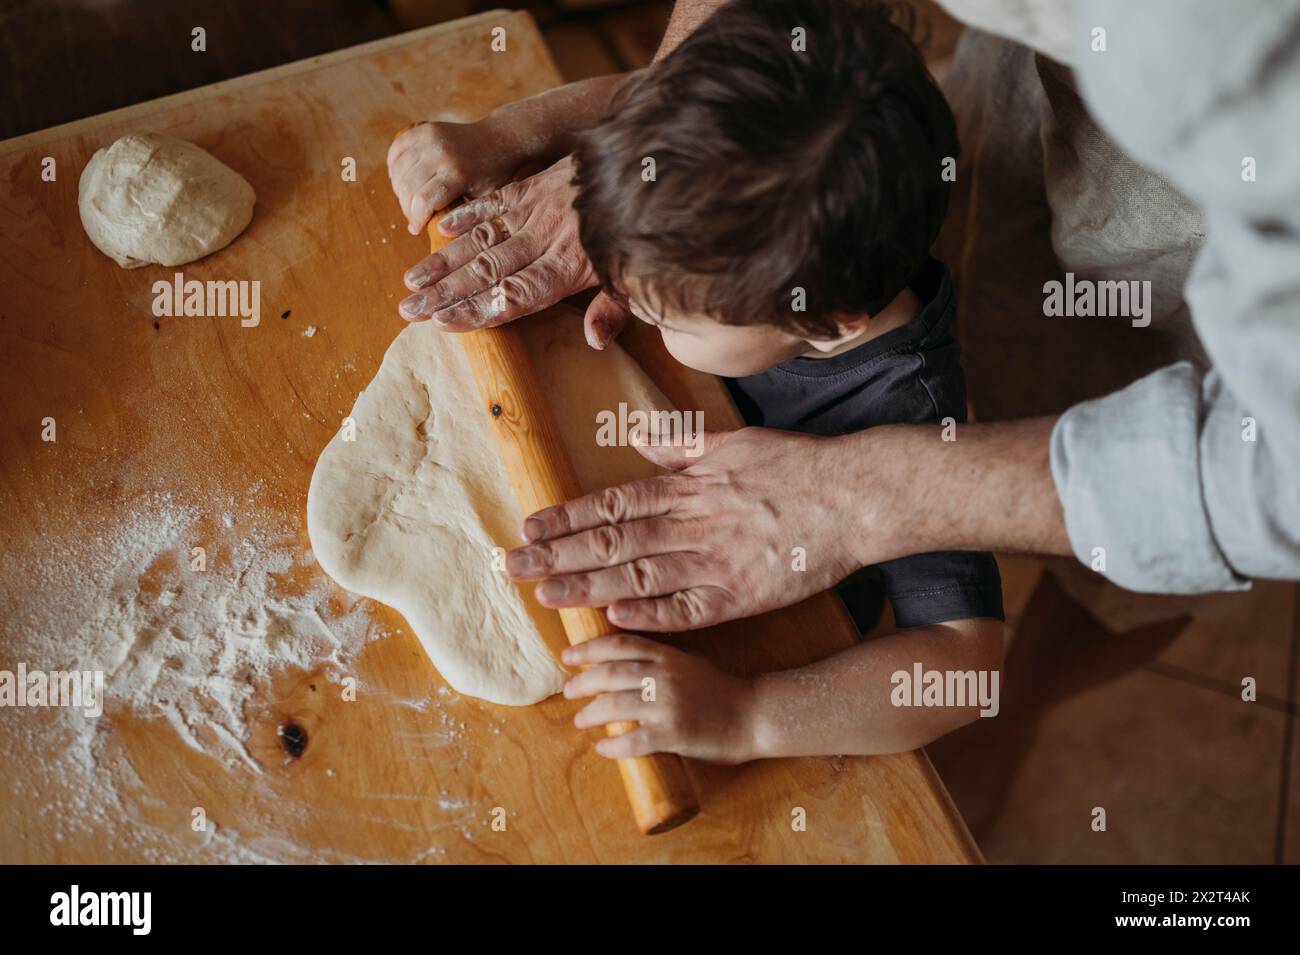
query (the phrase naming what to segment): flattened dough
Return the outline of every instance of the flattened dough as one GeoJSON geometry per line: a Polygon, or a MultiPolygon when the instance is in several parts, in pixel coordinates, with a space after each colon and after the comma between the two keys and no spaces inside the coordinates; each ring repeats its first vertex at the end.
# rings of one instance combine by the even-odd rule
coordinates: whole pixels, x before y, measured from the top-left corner
{"type": "MultiPolygon", "coordinates": [[[[356,440],[345,442],[343,430],[324,448],[314,471],[308,497],[308,528],[315,556],[325,571],[346,589],[378,600],[402,612],[441,675],[458,692],[501,704],[530,705],[559,691],[566,676],[555,655],[567,643],[557,615],[532,602],[531,587],[517,588],[492,566],[494,548],[517,547],[523,515],[497,453],[496,439],[478,404],[478,393],[460,343],[427,322],[409,326],[394,339],[377,374],[351,410],[356,440]]],[[[596,445],[597,411],[617,411],[620,400],[642,410],[667,410],[671,406],[637,364],[616,345],[597,353],[583,342],[581,315],[562,306],[523,322],[525,337],[582,486],[589,491],[655,474],[657,469],[631,448],[596,445]]]]}
{"type": "Polygon", "coordinates": [[[94,245],[124,268],[131,269],[153,264],[176,266],[196,260],[227,246],[250,222],[255,201],[254,190],[242,176],[193,143],[158,134],[129,134],[95,153],[83,171],[79,184],[79,209],[83,227],[94,245]]]}

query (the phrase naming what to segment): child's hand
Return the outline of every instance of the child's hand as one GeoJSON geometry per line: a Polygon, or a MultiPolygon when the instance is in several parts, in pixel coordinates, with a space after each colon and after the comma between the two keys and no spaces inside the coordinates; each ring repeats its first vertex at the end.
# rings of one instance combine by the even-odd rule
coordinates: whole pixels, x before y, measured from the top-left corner
{"type": "Polygon", "coordinates": [[[524,158],[518,155],[508,130],[500,127],[489,117],[476,123],[423,122],[408,128],[398,135],[390,147],[387,162],[390,181],[412,234],[419,234],[434,213],[462,196],[482,194],[507,182],[524,158]]]}
{"type": "Polygon", "coordinates": [[[577,713],[574,724],[580,728],[602,726],[610,722],[635,721],[641,725],[626,734],[601,740],[595,747],[601,755],[614,759],[666,752],[717,763],[734,764],[754,758],[753,719],[753,684],[724,674],[705,660],[645,638],[626,634],[598,638],[563,651],[564,664],[590,667],[567,682],[563,693],[570,700],[604,694],[577,713]]]}

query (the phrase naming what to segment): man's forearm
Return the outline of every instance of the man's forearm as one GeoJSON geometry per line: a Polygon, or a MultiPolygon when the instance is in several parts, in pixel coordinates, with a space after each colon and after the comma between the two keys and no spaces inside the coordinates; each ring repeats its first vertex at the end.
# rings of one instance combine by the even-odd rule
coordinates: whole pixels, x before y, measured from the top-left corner
{"type": "Polygon", "coordinates": [[[954,425],[953,440],[945,440],[942,425],[905,425],[880,427],[841,438],[840,460],[849,470],[834,480],[865,505],[857,510],[860,521],[854,532],[860,565],[936,550],[983,550],[1071,556],[1072,552],[1048,458],[1054,417],[1011,422],[954,425]]]}

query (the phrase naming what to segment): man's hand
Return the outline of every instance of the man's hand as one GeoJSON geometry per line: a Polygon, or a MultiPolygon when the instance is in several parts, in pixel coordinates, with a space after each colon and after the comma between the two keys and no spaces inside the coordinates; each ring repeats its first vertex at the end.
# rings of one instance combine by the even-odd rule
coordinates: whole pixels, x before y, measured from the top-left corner
{"type": "Polygon", "coordinates": [[[616,759],[665,752],[716,763],[735,764],[754,758],[753,706],[754,690],[751,682],[726,675],[703,659],[639,636],[625,634],[603,637],[566,649],[561,657],[567,665],[589,667],[566,684],[563,695],[573,700],[603,694],[579,711],[574,720],[576,727],[587,728],[624,720],[641,724],[634,730],[595,744],[600,755],[616,759]]]}
{"type": "Polygon", "coordinates": [[[525,522],[525,537],[533,543],[507,555],[506,572],[515,580],[548,578],[536,588],[536,597],[546,606],[610,606],[609,618],[623,629],[670,632],[701,627],[787,605],[833,585],[860,566],[850,549],[853,536],[841,515],[866,508],[859,488],[844,486],[836,440],[749,427],[735,432],[703,434],[704,455],[690,458],[683,447],[637,445],[644,456],[665,466],[685,469],[679,474],[638,481],[537,512],[525,522]]]}
{"type": "Polygon", "coordinates": [[[1070,544],[1050,468],[1048,446],[1054,418],[1014,422],[959,425],[955,440],[945,440],[942,425],[891,425],[830,439],[755,428],[704,436],[704,456],[692,458],[679,447],[638,447],[647,458],[681,473],[634,482],[539,511],[524,521],[525,545],[506,556],[506,572],[514,580],[541,580],[535,594],[544,605],[609,607],[608,618],[622,629],[669,632],[701,627],[786,606],[835,584],[857,568],[904,556],[946,549],[1070,555],[1070,544]]]}
{"type": "MultiPolygon", "coordinates": [[[[432,318],[439,327],[453,332],[499,325],[533,313],[597,283],[597,277],[579,241],[577,212],[571,207],[574,196],[572,160],[568,156],[537,175],[503,187],[455,209],[439,222],[439,229],[457,240],[413,266],[405,275],[406,285],[416,293],[399,303],[399,312],[410,322],[432,318]]],[[[588,339],[601,348],[620,329],[626,313],[611,300],[600,294],[588,310],[588,339]]]]}

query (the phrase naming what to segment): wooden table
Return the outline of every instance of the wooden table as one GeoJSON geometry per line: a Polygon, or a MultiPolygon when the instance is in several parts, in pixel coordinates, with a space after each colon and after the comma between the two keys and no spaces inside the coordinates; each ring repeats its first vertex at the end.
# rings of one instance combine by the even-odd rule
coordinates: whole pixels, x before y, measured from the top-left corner
{"type": "MultiPolygon", "coordinates": [[[[304,502],[313,464],[402,325],[395,312],[404,268],[419,257],[423,241],[406,234],[386,179],[385,154],[393,133],[413,117],[476,118],[498,105],[554,86],[559,76],[529,15],[497,10],[0,143],[0,514],[0,668],[15,669],[23,638],[10,624],[32,600],[61,601],[86,585],[75,559],[54,586],[37,588],[16,557],[103,526],[150,496],[194,502],[212,513],[213,534],[229,543],[249,528],[214,519],[236,488],[262,533],[306,545],[304,502]],[[249,329],[230,319],[152,318],[150,286],[173,269],[121,270],[89,244],[78,221],[76,198],[79,173],[95,149],[139,128],[157,130],[197,142],[249,177],[259,197],[253,224],[229,249],[185,268],[186,278],[256,277],[262,281],[262,323],[249,329]],[[490,31],[506,27],[507,53],[490,51],[490,31]],[[344,182],[339,169],[349,155],[357,161],[357,182],[344,182]],[[46,416],[58,421],[58,442],[40,441],[46,416]],[[43,157],[57,161],[57,180],[41,181],[43,157]]],[[[168,725],[127,711],[104,719],[118,779],[111,788],[80,793],[30,745],[32,710],[0,709],[0,862],[71,862],[242,859],[340,861],[562,862],[973,862],[979,854],[923,752],[891,757],[779,760],[728,768],[690,764],[705,809],[699,819],[669,834],[646,838],[635,833],[614,766],[592,753],[595,736],[571,729],[575,704],[556,698],[526,710],[498,707],[450,694],[400,617],[375,604],[375,625],[394,634],[366,645],[355,666],[364,691],[355,703],[316,690],[323,673],[288,670],[257,691],[248,745],[263,771],[231,768],[184,745],[168,725]],[[191,831],[193,807],[202,807],[221,838],[191,831]],[[295,757],[282,734],[288,725],[306,744],[295,757]],[[505,832],[488,825],[494,807],[506,809],[505,832]],[[797,808],[806,810],[806,832],[791,827],[797,808]],[[94,810],[69,820],[68,805],[94,810]]],[[[851,644],[853,629],[837,600],[823,595],[784,611],[690,635],[690,641],[729,670],[751,672],[801,664],[851,644]]],[[[701,409],[714,429],[739,421],[720,382],[672,364],[653,334],[638,329],[628,346],[679,407],[701,409]]]]}

